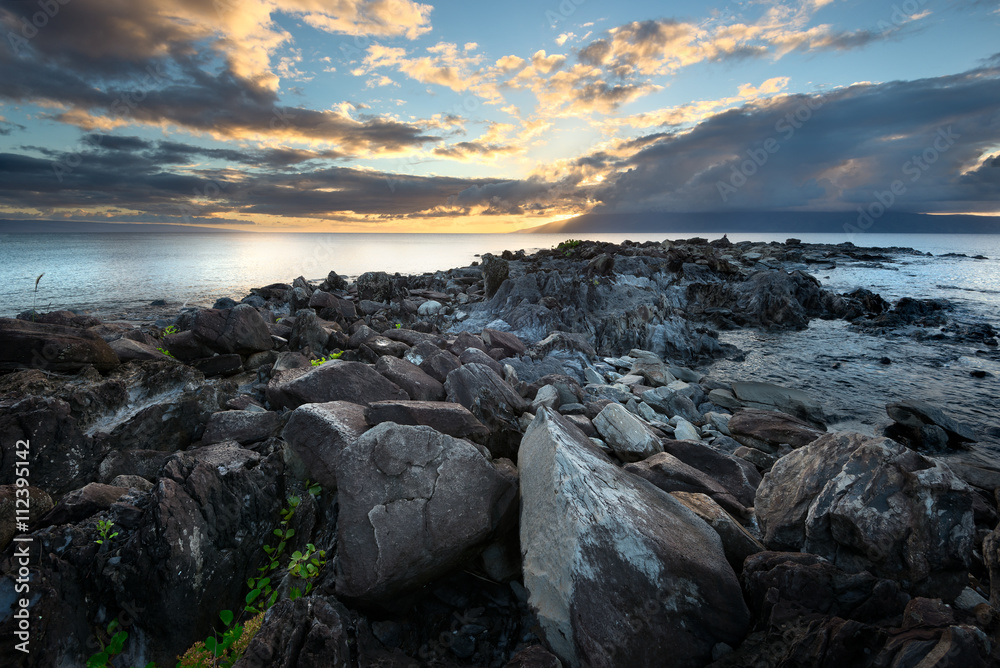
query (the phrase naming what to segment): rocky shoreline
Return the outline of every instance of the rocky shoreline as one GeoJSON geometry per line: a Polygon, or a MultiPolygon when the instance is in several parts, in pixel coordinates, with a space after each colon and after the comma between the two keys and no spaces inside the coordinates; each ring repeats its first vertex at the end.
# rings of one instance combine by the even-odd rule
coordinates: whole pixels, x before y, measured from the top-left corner
{"type": "Polygon", "coordinates": [[[212,647],[239,666],[821,666],[987,666],[1000,659],[1000,531],[997,527],[1000,465],[984,446],[1000,441],[1000,433],[976,428],[920,398],[888,402],[879,434],[831,431],[826,398],[767,382],[735,381],[704,372],[713,361],[742,355],[718,330],[796,331],[816,320],[846,321],[854,331],[979,348],[984,359],[997,360],[997,332],[989,323],[956,323],[947,302],[906,297],[892,304],[865,289],[835,295],[804,270],[853,263],[890,263],[919,251],[816,244],[731,242],[723,238],[620,244],[568,241],[551,250],[488,255],[472,266],[412,277],[381,272],[265,286],[240,299],[161,316],[152,324],[95,318],[65,311],[0,319],[0,570],[0,654],[10,666],[109,665],[204,665],[212,647]],[[30,652],[18,650],[23,608],[30,619],[30,652]],[[31,516],[19,527],[15,508],[26,497],[31,516]]]}

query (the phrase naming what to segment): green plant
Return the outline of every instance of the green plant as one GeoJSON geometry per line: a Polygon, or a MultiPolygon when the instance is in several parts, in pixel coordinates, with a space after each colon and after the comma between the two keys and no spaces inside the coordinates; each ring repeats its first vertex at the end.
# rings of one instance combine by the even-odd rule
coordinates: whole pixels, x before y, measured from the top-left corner
{"type": "Polygon", "coordinates": [[[174,325],[170,325],[163,330],[163,334],[168,335],[175,334],[179,332],[178,328],[174,325]]]}
{"type": "Polygon", "coordinates": [[[157,347],[157,351],[161,352],[165,356],[173,358],[174,356],[170,351],[165,348],[161,347],[157,347]]]}
{"type": "Polygon", "coordinates": [[[396,329],[401,329],[402,327],[402,323],[398,322],[394,324],[396,329]]]}
{"type": "Polygon", "coordinates": [[[114,525],[113,521],[105,520],[98,520],[97,527],[100,536],[101,537],[94,542],[99,545],[103,544],[106,541],[110,542],[115,537],[120,534],[116,531],[112,532],[114,525]]]}
{"type": "Polygon", "coordinates": [[[593,280],[593,284],[594,286],[598,286],[600,283],[599,279],[595,278],[593,280]]]}
{"type": "Polygon", "coordinates": [[[177,668],[230,668],[242,657],[250,642],[262,625],[264,613],[260,613],[250,619],[244,624],[235,621],[232,611],[224,610],[219,613],[220,618],[226,626],[221,638],[215,633],[204,640],[196,643],[178,658],[177,668]]]}
{"type": "Polygon", "coordinates": [[[293,601],[303,595],[308,595],[313,587],[313,582],[319,575],[320,571],[326,563],[324,550],[316,550],[315,545],[308,543],[305,552],[296,551],[292,553],[287,570],[294,577],[306,582],[304,592],[296,587],[290,587],[290,597],[293,601]]]}
{"type": "Polygon", "coordinates": [[[101,650],[90,657],[86,663],[87,668],[101,668],[112,665],[112,659],[123,651],[124,644],[128,637],[128,633],[123,630],[119,630],[119,620],[116,618],[111,621],[107,627],[107,643],[104,638],[99,635],[98,640],[101,646],[101,650]]]}
{"type": "Polygon", "coordinates": [[[557,249],[562,251],[569,250],[573,249],[579,246],[583,242],[580,240],[569,239],[565,241],[558,244],[557,249]]]}
{"type": "Polygon", "coordinates": [[[328,354],[328,356],[324,356],[310,361],[311,365],[316,366],[320,366],[326,362],[333,360],[340,359],[343,354],[343,351],[339,351],[328,354]]]}

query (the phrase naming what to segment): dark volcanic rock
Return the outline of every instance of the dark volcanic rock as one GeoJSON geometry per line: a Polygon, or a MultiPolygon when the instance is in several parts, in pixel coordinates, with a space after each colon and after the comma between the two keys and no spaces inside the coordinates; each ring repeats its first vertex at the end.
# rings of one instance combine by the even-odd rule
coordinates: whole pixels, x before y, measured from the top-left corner
{"type": "Polygon", "coordinates": [[[524,583],[548,645],[570,666],[596,666],[659,665],[668,655],[673,666],[704,666],[711,657],[713,647],[720,641],[734,646],[743,638],[749,619],[735,574],[726,560],[718,534],[674,498],[613,465],[581,432],[548,408],[541,410],[524,436],[518,460],[521,477],[521,544],[524,557],[524,583]]]}
{"type": "Polygon", "coordinates": [[[15,535],[22,532],[17,528],[17,522],[24,519],[25,498],[27,502],[27,516],[26,523],[32,528],[47,513],[53,508],[53,501],[49,494],[42,489],[34,486],[20,487],[13,485],[0,485],[0,551],[6,550],[15,535]],[[18,505],[22,508],[22,514],[16,513],[18,505]],[[19,496],[22,500],[20,505],[17,501],[19,496]],[[21,490],[20,496],[17,491],[21,490]]]}
{"type": "Polygon", "coordinates": [[[0,484],[16,484],[15,463],[28,461],[30,465],[30,480],[38,484],[55,497],[78,488],[96,479],[101,457],[100,445],[83,433],[67,402],[51,398],[29,397],[21,401],[0,401],[0,445],[3,455],[0,461],[0,484]],[[27,453],[19,459],[19,452],[27,453]]]}
{"type": "Polygon", "coordinates": [[[484,254],[482,257],[482,271],[485,287],[485,293],[487,298],[492,298],[503,283],[509,277],[509,265],[508,261],[490,254],[484,254]]]}
{"type": "Polygon", "coordinates": [[[358,277],[356,282],[359,299],[385,303],[390,301],[394,294],[394,287],[391,277],[385,272],[367,272],[358,277]]]}
{"type": "Polygon", "coordinates": [[[685,492],[706,494],[728,512],[737,517],[748,517],[748,511],[730,492],[710,476],[685,463],[670,453],[662,452],[640,462],[627,464],[625,470],[646,480],[665,492],[685,492]]]}
{"type": "Polygon", "coordinates": [[[776,446],[786,444],[794,448],[801,447],[818,439],[825,433],[815,429],[809,424],[792,416],[773,411],[754,409],[741,409],[735,413],[729,421],[728,426],[733,438],[744,445],[770,451],[767,446],[776,446]]]}
{"type": "Polygon", "coordinates": [[[282,434],[290,449],[303,464],[304,472],[310,479],[320,483],[325,488],[333,490],[337,488],[337,462],[342,450],[357,441],[368,428],[363,406],[345,401],[335,401],[327,403],[313,403],[302,405],[292,412],[282,434]]]}
{"type": "Polygon", "coordinates": [[[427,427],[385,423],[375,427],[342,452],[339,463],[338,568],[337,594],[354,599],[384,600],[404,591],[415,590],[482,549],[512,510],[516,509],[517,483],[513,465],[496,464],[469,442],[447,436],[427,427]]]}
{"type": "Polygon", "coordinates": [[[74,372],[90,364],[100,371],[108,371],[119,365],[119,359],[109,345],[94,333],[75,327],[45,324],[13,319],[0,318],[0,372],[21,368],[36,368],[59,372],[74,372]]]}
{"type": "Polygon", "coordinates": [[[978,440],[977,436],[971,428],[951,418],[940,409],[926,402],[917,400],[907,400],[886,404],[886,411],[895,424],[888,428],[886,435],[917,449],[935,450],[947,447],[960,448],[978,440]]]}
{"type": "Polygon", "coordinates": [[[209,419],[202,437],[202,443],[206,445],[232,440],[242,444],[247,444],[265,440],[274,434],[278,426],[278,415],[271,411],[252,411],[234,410],[214,413],[209,419]]]}
{"type": "Polygon", "coordinates": [[[200,311],[195,315],[191,328],[197,338],[212,349],[222,353],[235,353],[246,355],[273,348],[273,343],[265,322],[257,310],[246,304],[240,304],[231,309],[220,310],[216,309],[208,309],[200,311]]]}
{"type": "Polygon", "coordinates": [[[514,357],[519,356],[528,350],[526,346],[515,334],[508,332],[503,332],[488,328],[483,330],[482,335],[483,340],[489,348],[501,348],[504,352],[504,357],[514,357]]]}
{"type": "Polygon", "coordinates": [[[516,444],[520,439],[520,427],[518,418],[528,407],[528,403],[499,376],[487,366],[473,363],[462,366],[449,374],[444,386],[447,393],[447,400],[460,404],[471,411],[473,415],[491,431],[489,446],[495,456],[511,456],[516,450],[516,444]]]}
{"type": "Polygon", "coordinates": [[[366,412],[367,422],[373,426],[386,422],[391,422],[402,425],[421,425],[428,426],[442,433],[458,438],[481,438],[489,435],[489,431],[470,411],[460,404],[432,401],[382,401],[370,404],[366,412]]]}
{"type": "Polygon", "coordinates": [[[251,641],[241,659],[235,664],[233,668],[270,668],[274,666],[285,668],[319,668],[323,666],[338,667],[351,665],[348,628],[353,616],[335,597],[312,596],[291,601],[287,599],[279,601],[268,613],[261,628],[251,641]]]}
{"type": "Polygon", "coordinates": [[[52,510],[39,521],[42,526],[57,524],[64,524],[77,522],[107,509],[124,495],[128,493],[128,489],[100,483],[90,483],[81,489],[75,490],[64,495],[52,510]]]}
{"type": "Polygon", "coordinates": [[[682,441],[663,439],[661,442],[665,451],[673,455],[681,461],[713,479],[738,500],[740,504],[748,508],[753,506],[757,489],[762,479],[756,468],[744,459],[719,452],[703,445],[682,441]]]}
{"type": "Polygon", "coordinates": [[[440,401],[444,399],[445,393],[443,384],[426,373],[419,367],[404,359],[400,359],[392,356],[383,356],[375,363],[375,369],[406,392],[413,400],[424,401],[440,401]]]}
{"type": "Polygon", "coordinates": [[[964,583],[971,560],[974,533],[972,489],[954,475],[944,463],[926,458],[890,439],[869,437],[849,432],[829,434],[779,459],[759,486],[755,506],[768,548],[801,550],[827,557],[836,565],[851,572],[867,570],[876,575],[910,583],[914,590],[930,592],[945,597],[957,595],[964,583]]]}
{"type": "Polygon", "coordinates": [[[323,403],[333,401],[347,401],[362,404],[391,399],[409,399],[408,394],[367,364],[338,360],[332,360],[302,373],[295,369],[273,377],[267,388],[268,400],[273,406],[295,408],[306,403],[323,403]]]}
{"type": "Polygon", "coordinates": [[[177,454],[166,465],[137,531],[121,548],[120,561],[106,565],[104,576],[113,585],[119,600],[144,610],[136,622],[143,632],[130,635],[129,643],[146,643],[148,655],[162,665],[168,665],[216,623],[218,610],[243,608],[246,578],[255,573],[262,556],[260,546],[268,542],[278,521],[278,510],[282,501],[280,456],[266,458],[232,444],[220,444],[177,454]]]}

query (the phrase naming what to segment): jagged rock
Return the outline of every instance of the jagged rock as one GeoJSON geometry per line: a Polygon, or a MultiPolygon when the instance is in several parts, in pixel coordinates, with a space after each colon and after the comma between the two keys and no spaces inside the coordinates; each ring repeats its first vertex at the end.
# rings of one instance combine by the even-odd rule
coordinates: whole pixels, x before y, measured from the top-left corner
{"type": "Polygon", "coordinates": [[[0,318],[0,372],[23,368],[37,368],[57,372],[75,372],[90,364],[100,371],[108,371],[119,365],[119,360],[112,348],[102,339],[92,332],[75,327],[37,323],[16,319],[0,318]]]}
{"type": "Polygon", "coordinates": [[[443,384],[426,373],[419,367],[406,360],[390,356],[383,356],[376,362],[375,370],[397,385],[407,393],[411,399],[419,401],[440,401],[444,399],[445,393],[443,384]]]}
{"type": "Polygon", "coordinates": [[[679,416],[689,421],[701,422],[702,418],[695,404],[690,397],[679,391],[666,386],[663,386],[641,392],[642,400],[658,412],[669,417],[679,416]]]}
{"type": "Polygon", "coordinates": [[[112,450],[99,465],[99,481],[109,483],[116,477],[120,475],[137,475],[149,480],[156,480],[162,467],[172,453],[155,450],[136,449],[134,450],[112,450]]]}
{"type": "Polygon", "coordinates": [[[531,408],[533,412],[537,412],[538,409],[543,406],[550,408],[556,408],[563,403],[561,400],[559,391],[554,385],[546,384],[537,390],[535,397],[532,401],[531,408]]]}
{"type": "Polygon", "coordinates": [[[370,404],[366,411],[366,417],[369,424],[375,426],[384,422],[391,422],[402,425],[421,425],[428,426],[442,433],[458,438],[482,438],[489,435],[489,431],[470,411],[460,404],[432,401],[383,401],[370,404]]]}
{"type": "Polygon", "coordinates": [[[203,344],[220,353],[236,353],[244,355],[272,349],[273,343],[265,322],[257,310],[246,304],[241,304],[225,310],[213,309],[206,309],[196,312],[191,325],[191,331],[203,344]]]}
{"type": "Polygon", "coordinates": [[[735,456],[743,459],[753,465],[762,472],[770,470],[778,460],[777,456],[765,452],[756,448],[750,448],[741,445],[732,452],[735,456]]]}
{"type": "Polygon", "coordinates": [[[231,443],[210,446],[176,454],[167,462],[136,532],[121,546],[120,561],[109,561],[102,574],[113,587],[118,599],[143,610],[136,622],[139,632],[130,635],[129,641],[132,652],[145,645],[146,656],[166,666],[214,625],[219,609],[240,609],[244,602],[246,578],[255,573],[262,556],[260,546],[268,542],[278,520],[278,510],[284,498],[280,484],[282,468],[278,456],[266,458],[231,443]]]}
{"type": "Polygon", "coordinates": [[[700,433],[697,428],[683,417],[675,416],[674,421],[674,437],[679,440],[701,441],[700,433]]]}
{"type": "Polygon", "coordinates": [[[405,358],[410,362],[418,366],[433,378],[443,383],[450,372],[462,366],[461,362],[452,354],[439,348],[431,342],[422,342],[411,348],[406,354],[405,358]]]}
{"type": "Polygon", "coordinates": [[[978,440],[977,436],[971,428],[951,418],[942,410],[926,402],[917,400],[907,400],[886,404],[886,412],[895,423],[887,430],[886,435],[918,449],[938,450],[948,447],[958,448],[965,447],[967,443],[978,440]]]}
{"type": "Polygon", "coordinates": [[[491,254],[483,254],[482,259],[482,271],[485,287],[485,293],[487,298],[492,298],[509,275],[509,263],[504,259],[495,256],[491,254]]]}
{"type": "Polygon", "coordinates": [[[503,351],[503,357],[516,357],[526,352],[527,348],[525,344],[514,334],[509,332],[504,332],[487,328],[482,330],[482,337],[487,346],[492,349],[497,347],[503,351]]]}
{"type": "Polygon", "coordinates": [[[482,549],[516,506],[517,482],[513,464],[492,461],[470,443],[440,433],[428,427],[382,423],[343,450],[339,462],[338,567],[336,585],[338,595],[353,599],[383,600],[424,585],[482,549]]]}
{"type": "Polygon", "coordinates": [[[72,523],[85,519],[99,512],[106,510],[123,496],[128,493],[127,489],[94,482],[64,495],[50,512],[45,515],[39,522],[43,526],[72,523]]]}
{"type": "Polygon", "coordinates": [[[773,411],[754,409],[740,409],[728,421],[727,426],[733,438],[747,447],[754,447],[769,452],[775,446],[785,444],[797,449],[814,441],[825,433],[813,428],[807,423],[789,415],[773,411]]]}
{"type": "Polygon", "coordinates": [[[503,366],[491,357],[485,352],[476,348],[470,347],[461,353],[459,357],[459,361],[462,365],[475,363],[479,364],[483,364],[491,368],[499,376],[503,376],[503,366]]]}
{"type": "Polygon", "coordinates": [[[605,407],[593,420],[594,426],[607,444],[623,462],[634,462],[644,460],[663,451],[659,439],[645,423],[633,415],[622,404],[612,403],[605,407]]]}
{"type": "Polygon", "coordinates": [[[279,601],[269,611],[260,629],[254,636],[240,660],[232,668],[269,668],[276,665],[285,668],[317,668],[327,666],[338,668],[352,665],[348,628],[354,616],[334,597],[312,596],[293,601],[286,599],[279,601]]]}
{"type": "Polygon", "coordinates": [[[458,334],[455,340],[448,348],[449,352],[461,358],[462,353],[470,349],[476,349],[485,353],[489,350],[485,343],[480,337],[468,332],[463,331],[458,334]]]}
{"type": "Polygon", "coordinates": [[[703,445],[682,441],[661,439],[664,450],[691,467],[712,478],[737,499],[739,503],[748,508],[753,506],[757,488],[761,481],[761,476],[753,465],[741,458],[720,452],[703,445]]]}
{"type": "Polygon", "coordinates": [[[19,457],[19,452],[25,452],[30,466],[30,481],[44,482],[44,489],[57,498],[96,479],[101,457],[101,447],[94,439],[83,433],[67,402],[55,398],[34,396],[19,400],[0,401],[0,447],[3,453],[0,471],[0,484],[16,484],[15,463],[26,459],[19,457]]]}
{"type": "Polygon", "coordinates": [[[665,492],[689,492],[706,494],[731,513],[744,518],[749,516],[747,509],[726,489],[710,476],[685,463],[669,453],[662,452],[642,461],[625,465],[625,470],[646,480],[665,492]]]}
{"type": "Polygon", "coordinates": [[[394,294],[394,287],[391,277],[385,272],[366,272],[359,276],[356,282],[359,299],[385,303],[390,301],[394,294]]]}
{"type": "Polygon", "coordinates": [[[780,459],[762,481],[756,497],[756,510],[766,545],[771,549],[799,549],[824,556],[840,567],[853,572],[868,570],[874,574],[911,583],[912,588],[952,598],[961,590],[969,567],[974,536],[973,491],[940,461],[928,459],[905,447],[886,438],[870,438],[856,433],[845,432],[826,435],[780,459]]]}
{"type": "Polygon", "coordinates": [[[506,456],[516,452],[516,443],[520,438],[520,430],[518,418],[528,407],[528,403],[501,378],[487,366],[473,363],[462,366],[449,374],[444,386],[447,393],[447,400],[460,404],[465,407],[491,431],[491,438],[488,444],[494,456],[506,456]]]}
{"type": "Polygon", "coordinates": [[[291,370],[272,377],[267,389],[267,397],[272,406],[294,408],[307,403],[322,403],[334,401],[347,401],[362,404],[391,399],[410,399],[409,395],[370,366],[359,362],[351,362],[337,359],[308,370],[291,370]]]}
{"type": "Polygon", "coordinates": [[[315,312],[309,309],[296,312],[294,324],[289,339],[289,347],[294,350],[307,350],[315,356],[321,355],[329,342],[329,334],[315,312]]]}
{"type": "Polygon", "coordinates": [[[188,363],[207,377],[224,376],[233,375],[243,370],[242,357],[238,354],[232,353],[230,354],[218,354],[205,358],[190,360],[188,363]]]}
{"type": "Polygon", "coordinates": [[[717,643],[738,644],[750,621],[735,576],[726,560],[718,534],[677,500],[615,466],[577,429],[552,410],[542,408],[522,441],[518,464],[521,477],[521,537],[525,586],[548,646],[570,666],[657,665],[668,655],[672,666],[704,666],[717,643]]]}
{"type": "Polygon", "coordinates": [[[364,406],[344,401],[334,401],[326,403],[311,403],[300,406],[292,412],[282,433],[282,437],[291,452],[301,461],[307,477],[319,483],[325,488],[333,490],[337,489],[337,462],[342,450],[359,439],[369,429],[364,406]]]}
{"type": "Polygon", "coordinates": [[[746,558],[765,549],[742,525],[720,506],[712,497],[706,494],[680,491],[674,491],[672,495],[709,524],[720,536],[726,557],[735,572],[741,573],[746,558]]]}
{"type": "Polygon", "coordinates": [[[248,444],[264,440],[273,435],[278,426],[278,416],[275,412],[269,411],[262,412],[256,411],[234,410],[213,413],[206,425],[202,440],[202,444],[207,445],[232,440],[242,444],[248,444]]]}

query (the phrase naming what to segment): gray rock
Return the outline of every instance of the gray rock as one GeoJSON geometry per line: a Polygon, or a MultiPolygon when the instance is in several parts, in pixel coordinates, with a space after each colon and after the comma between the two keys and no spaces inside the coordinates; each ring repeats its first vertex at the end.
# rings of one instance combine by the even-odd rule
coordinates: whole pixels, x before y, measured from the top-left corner
{"type": "Polygon", "coordinates": [[[239,411],[225,411],[214,413],[209,419],[201,442],[206,445],[232,440],[242,444],[247,444],[265,440],[274,434],[278,426],[278,417],[276,413],[270,411],[264,412],[237,410],[239,411]]]}
{"type": "Polygon", "coordinates": [[[613,403],[605,407],[593,420],[593,424],[603,439],[623,462],[633,462],[643,460],[663,451],[659,439],[645,423],[633,415],[621,404],[613,403]]]}
{"type": "Polygon", "coordinates": [[[14,319],[0,318],[0,371],[8,371],[23,368],[38,368],[56,372],[75,372],[90,364],[100,371],[108,371],[119,365],[119,360],[112,348],[102,339],[92,332],[77,327],[38,323],[14,319]]]}
{"type": "Polygon", "coordinates": [[[29,526],[33,526],[54,507],[54,503],[49,494],[40,488],[34,486],[20,487],[13,485],[0,485],[0,550],[5,550],[17,533],[22,533],[17,526],[17,522],[26,519],[23,513],[24,501],[18,504],[18,490],[27,490],[21,492],[21,499],[27,498],[27,512],[26,521],[29,526]],[[16,511],[19,505],[22,509],[22,514],[18,515],[16,511]]]}
{"type": "Polygon", "coordinates": [[[394,289],[391,277],[385,272],[366,272],[359,276],[356,282],[359,299],[385,303],[390,301],[394,294],[394,289]]]}
{"type": "Polygon", "coordinates": [[[584,367],[584,377],[587,383],[594,384],[604,384],[608,381],[599,373],[590,367],[584,367]]]}
{"type": "Polygon", "coordinates": [[[359,362],[332,360],[306,371],[300,370],[287,371],[272,377],[267,389],[267,397],[272,406],[294,408],[307,403],[323,403],[333,401],[347,401],[362,404],[391,399],[410,399],[409,395],[370,366],[359,362]]]}
{"type": "Polygon", "coordinates": [[[444,307],[443,303],[433,300],[427,300],[418,307],[417,314],[424,317],[437,315],[444,307]]]}
{"type": "Polygon", "coordinates": [[[734,456],[741,458],[752,464],[760,471],[768,471],[778,461],[778,457],[772,454],[766,453],[761,450],[741,445],[733,451],[734,456]]]}
{"type": "MultiPolygon", "coordinates": [[[[970,427],[951,418],[940,409],[926,402],[917,400],[908,400],[886,404],[886,410],[888,415],[896,424],[912,434],[918,434],[930,427],[935,427],[945,432],[944,440],[946,445],[950,444],[954,447],[961,447],[964,443],[977,441],[978,437],[970,427]]],[[[930,441],[940,441],[940,438],[930,440],[926,435],[913,439],[919,443],[930,441]]]]}
{"type": "Polygon", "coordinates": [[[359,439],[369,428],[363,406],[345,401],[336,401],[325,403],[314,403],[302,405],[292,412],[282,433],[290,451],[302,462],[309,478],[332,490],[337,489],[337,461],[342,450],[359,439]]]}
{"type": "Polygon", "coordinates": [[[129,339],[124,337],[110,342],[109,345],[123,364],[132,361],[155,360],[170,360],[175,358],[166,355],[155,347],[150,345],[129,339]]]}
{"type": "Polygon", "coordinates": [[[531,406],[532,412],[537,412],[538,409],[543,406],[550,408],[555,408],[562,403],[559,391],[554,385],[548,384],[540,388],[532,402],[531,406]]]}
{"type": "Polygon", "coordinates": [[[547,644],[569,666],[659,665],[668,655],[672,666],[699,666],[707,664],[716,643],[739,644],[750,621],[735,574],[726,560],[718,534],[677,500],[612,464],[577,428],[549,409],[542,409],[524,437],[519,455],[521,482],[521,543],[525,586],[547,644]]]}
{"type": "MultiPolygon", "coordinates": [[[[768,409],[781,411],[802,419],[822,429],[826,418],[823,409],[813,398],[803,391],[762,382],[733,382],[732,387],[733,393],[743,407],[768,409]]],[[[709,398],[712,402],[727,408],[732,408],[714,400],[711,392],[709,398]]]]}
{"type": "Polygon", "coordinates": [[[315,356],[320,356],[328,345],[329,339],[329,334],[314,311],[307,309],[296,313],[295,320],[289,339],[289,347],[296,350],[307,350],[315,356]]]}
{"type": "Polygon", "coordinates": [[[527,349],[524,343],[513,333],[486,328],[482,332],[482,337],[487,346],[492,349],[497,348],[502,349],[505,357],[515,357],[525,353],[527,349]]]}
{"type": "Polygon", "coordinates": [[[483,548],[516,507],[517,483],[513,465],[493,462],[469,442],[438,433],[428,427],[385,423],[375,427],[343,451],[340,462],[337,592],[339,596],[363,600],[388,600],[402,592],[414,590],[445,573],[483,548]]]}
{"type": "Polygon", "coordinates": [[[674,438],[678,440],[686,440],[699,441],[701,438],[700,433],[695,426],[682,417],[675,415],[674,438]]]}
{"type": "Polygon", "coordinates": [[[129,489],[95,482],[68,493],[63,496],[51,511],[40,520],[41,526],[72,523],[78,522],[106,509],[127,493],[129,489]]]}
{"type": "Polygon", "coordinates": [[[663,439],[661,442],[665,451],[673,455],[686,464],[715,480],[724,489],[735,497],[739,503],[748,508],[753,506],[757,489],[762,479],[755,466],[743,459],[700,444],[677,440],[663,439]]]}
{"type": "Polygon", "coordinates": [[[428,426],[442,433],[458,438],[483,438],[489,434],[489,430],[465,407],[456,403],[429,401],[382,401],[371,403],[365,413],[368,423],[375,426],[384,422],[391,422],[403,425],[421,425],[428,426]]]}
{"type": "Polygon", "coordinates": [[[486,297],[492,298],[509,275],[509,264],[507,260],[495,256],[491,254],[484,254],[482,257],[482,273],[484,281],[486,297]]]}
{"type": "Polygon", "coordinates": [[[755,538],[731,515],[708,494],[677,491],[670,494],[704,520],[719,534],[728,561],[737,574],[741,573],[747,556],[765,551],[764,546],[755,538]]]}
{"type": "Polygon", "coordinates": [[[265,321],[258,311],[248,304],[240,304],[230,309],[223,310],[211,309],[201,310],[196,313],[192,322],[191,329],[196,338],[212,349],[221,353],[246,355],[272,349],[273,343],[265,321]]]}
{"type": "Polygon", "coordinates": [[[756,510],[768,548],[800,550],[823,556],[851,573],[866,570],[876,575],[909,583],[917,590],[951,600],[965,584],[975,534],[973,518],[973,491],[942,462],[926,458],[891,440],[847,432],[828,435],[780,459],[762,481],[756,497],[756,510]]]}
{"type": "Polygon", "coordinates": [[[701,422],[702,418],[691,398],[677,389],[665,386],[641,392],[641,399],[655,410],[669,417],[680,416],[691,422],[701,422]]]}
{"type": "Polygon", "coordinates": [[[241,668],[269,668],[276,666],[291,668],[303,668],[325,666],[338,667],[351,665],[351,651],[348,631],[353,616],[336,598],[314,595],[304,598],[279,600],[269,611],[260,629],[253,637],[237,665],[241,668]]]}
{"type": "Polygon", "coordinates": [[[754,447],[770,453],[774,447],[784,444],[797,448],[807,445],[822,436],[824,432],[815,429],[804,421],[780,412],[756,409],[740,409],[728,420],[727,427],[734,439],[748,447],[754,447]]]}
{"type": "Polygon", "coordinates": [[[646,379],[651,387],[665,386],[677,379],[671,373],[667,364],[655,353],[638,349],[630,350],[629,356],[636,359],[628,373],[640,376],[646,379]]]}
{"type": "Polygon", "coordinates": [[[489,446],[495,456],[504,456],[516,453],[516,444],[520,437],[518,418],[528,407],[528,403],[502,379],[487,366],[474,363],[462,366],[449,374],[445,384],[448,400],[460,404],[468,409],[490,430],[492,436],[489,446]]]}
{"type": "Polygon", "coordinates": [[[475,348],[470,347],[462,352],[458,359],[462,365],[474,363],[483,364],[489,367],[500,376],[504,375],[503,366],[483,351],[475,348]]]}
{"type": "Polygon", "coordinates": [[[109,483],[113,486],[129,489],[136,489],[142,492],[147,492],[153,489],[153,483],[142,477],[135,475],[118,475],[109,483]]]}

